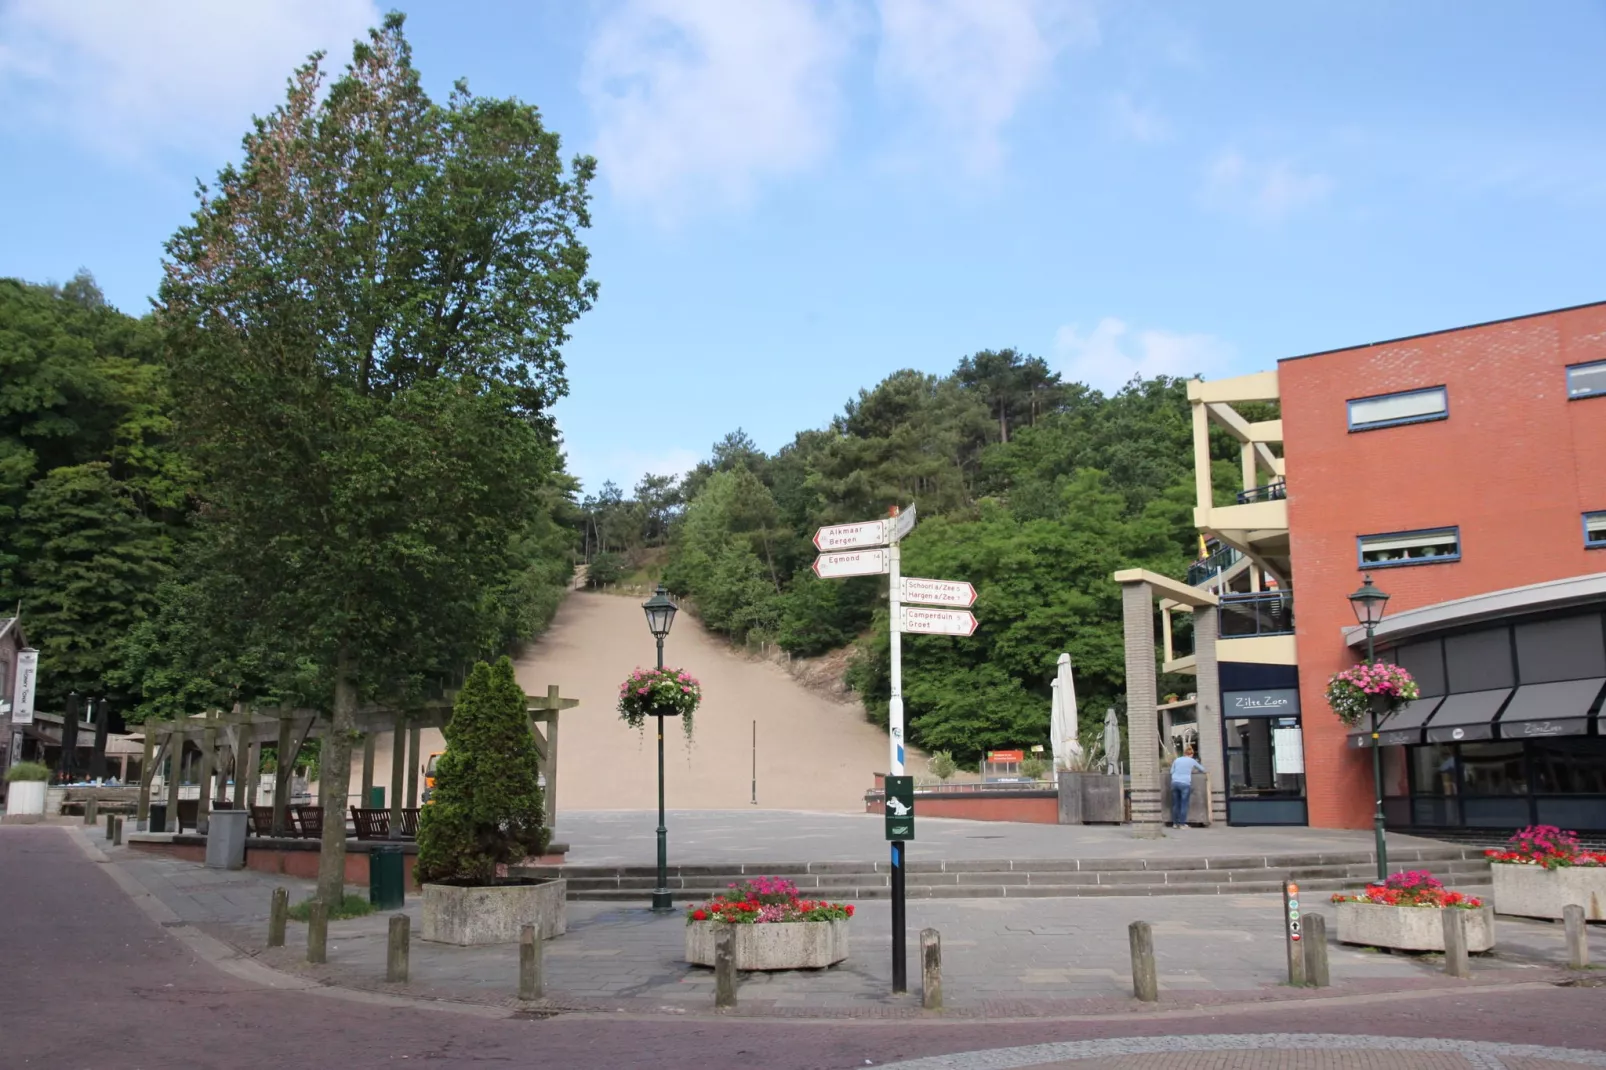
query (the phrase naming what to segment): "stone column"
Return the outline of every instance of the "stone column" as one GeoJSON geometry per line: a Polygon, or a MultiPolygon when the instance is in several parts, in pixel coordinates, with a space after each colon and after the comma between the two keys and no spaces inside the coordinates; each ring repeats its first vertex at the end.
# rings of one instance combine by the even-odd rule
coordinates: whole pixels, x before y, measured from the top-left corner
{"type": "Polygon", "coordinates": [[[391,839],[402,839],[403,779],[406,763],[406,733],[404,715],[397,713],[391,734],[391,771],[388,796],[389,810],[389,835],[391,839]]]}
{"type": "Polygon", "coordinates": [[[369,802],[374,781],[377,737],[375,733],[371,731],[365,734],[362,759],[361,789],[359,806],[363,808],[369,807],[369,802]]]}
{"type": "Polygon", "coordinates": [[[1125,672],[1133,833],[1140,838],[1159,838],[1163,836],[1163,806],[1157,723],[1157,666],[1153,623],[1154,599],[1150,585],[1144,581],[1122,584],[1125,649],[1125,672]]]}
{"type": "Polygon", "coordinates": [[[421,761],[421,728],[415,725],[407,732],[407,748],[408,758],[406,770],[406,809],[418,809],[418,785],[421,761]]]}
{"type": "Polygon", "coordinates": [[[1194,626],[1197,699],[1196,710],[1199,738],[1199,759],[1209,777],[1210,789],[1210,820],[1212,824],[1226,823],[1227,773],[1224,760],[1223,729],[1217,646],[1219,621],[1217,607],[1201,606],[1194,610],[1194,626]]]}
{"type": "Polygon", "coordinates": [[[274,836],[283,836],[293,834],[293,829],[288,819],[287,811],[290,794],[290,778],[293,762],[291,733],[292,719],[281,715],[278,724],[278,732],[275,754],[275,778],[273,808],[272,831],[274,836]]]}

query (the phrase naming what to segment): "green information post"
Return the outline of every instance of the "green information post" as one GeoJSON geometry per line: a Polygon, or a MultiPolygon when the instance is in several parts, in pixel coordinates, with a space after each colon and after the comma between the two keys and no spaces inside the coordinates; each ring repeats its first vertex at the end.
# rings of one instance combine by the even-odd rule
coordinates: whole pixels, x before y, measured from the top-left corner
{"type": "Polygon", "coordinates": [[[890,879],[893,957],[893,992],[898,993],[907,991],[905,858],[906,842],[914,840],[914,778],[906,775],[890,775],[885,778],[885,821],[886,837],[891,843],[891,870],[890,879]]]}

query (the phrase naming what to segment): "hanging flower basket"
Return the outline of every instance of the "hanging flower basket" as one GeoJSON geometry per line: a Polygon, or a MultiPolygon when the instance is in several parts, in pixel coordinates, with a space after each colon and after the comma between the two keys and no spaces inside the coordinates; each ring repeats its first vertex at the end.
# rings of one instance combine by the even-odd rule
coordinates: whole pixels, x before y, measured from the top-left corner
{"type": "Polygon", "coordinates": [[[1385,662],[1363,662],[1332,676],[1324,694],[1332,710],[1346,725],[1357,726],[1375,707],[1380,716],[1394,712],[1402,705],[1420,697],[1420,687],[1409,672],[1401,666],[1385,662]]]}
{"type": "Polygon", "coordinates": [[[642,729],[647,718],[655,716],[680,716],[686,738],[691,739],[693,732],[693,716],[700,703],[701,695],[700,683],[685,670],[675,668],[643,669],[638,667],[620,684],[617,708],[622,719],[633,728],[642,729]]]}

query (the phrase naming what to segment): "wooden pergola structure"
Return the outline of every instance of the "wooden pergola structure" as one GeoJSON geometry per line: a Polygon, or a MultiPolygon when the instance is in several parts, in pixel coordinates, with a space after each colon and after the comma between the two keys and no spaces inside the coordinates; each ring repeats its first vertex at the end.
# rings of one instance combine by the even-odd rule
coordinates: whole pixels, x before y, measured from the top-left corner
{"type": "MultiPolygon", "coordinates": [[[[308,737],[328,731],[329,721],[316,709],[271,707],[230,712],[214,711],[182,719],[146,722],[141,728],[144,746],[136,828],[147,829],[154,771],[168,758],[173,768],[166,781],[168,813],[176,816],[182,777],[180,764],[186,743],[193,741],[199,749],[198,783],[202,786],[197,811],[198,828],[208,819],[212,803],[210,785],[213,773],[231,763],[235,771],[232,804],[235,809],[248,808],[256,798],[262,746],[274,746],[278,771],[274,781],[273,835],[284,835],[291,779],[288,774],[308,737]]],[[[453,715],[452,694],[442,700],[406,709],[374,704],[356,711],[356,728],[364,736],[362,797],[365,802],[372,780],[377,737],[389,733],[393,738],[389,825],[395,835],[402,827],[403,794],[396,786],[407,783],[405,809],[415,809],[422,729],[444,729],[453,715]]],[[[543,698],[531,699],[527,708],[545,782],[545,822],[550,828],[556,811],[559,713],[578,706],[578,699],[561,698],[559,686],[551,684],[543,698]]],[[[345,821],[342,815],[326,815],[328,819],[345,821]]]]}

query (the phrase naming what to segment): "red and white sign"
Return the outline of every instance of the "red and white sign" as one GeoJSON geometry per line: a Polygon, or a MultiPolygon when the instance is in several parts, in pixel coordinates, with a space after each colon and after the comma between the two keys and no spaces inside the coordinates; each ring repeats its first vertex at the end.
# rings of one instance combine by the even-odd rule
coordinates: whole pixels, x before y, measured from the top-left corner
{"type": "Polygon", "coordinates": [[[973,634],[977,626],[977,621],[971,613],[963,610],[933,609],[906,605],[901,607],[899,631],[906,633],[969,636],[973,634]]]}
{"type": "Polygon", "coordinates": [[[962,581],[953,581],[908,577],[903,577],[900,582],[900,597],[903,602],[962,608],[967,608],[973,605],[976,599],[976,592],[972,584],[962,581]]]}
{"type": "Polygon", "coordinates": [[[889,541],[889,521],[872,521],[860,523],[822,527],[817,530],[813,538],[814,544],[819,551],[839,551],[886,546],[889,541]]]}
{"type": "Polygon", "coordinates": [[[823,554],[818,556],[812,567],[815,574],[822,579],[885,574],[890,572],[890,551],[882,549],[823,554]]]}
{"type": "Polygon", "coordinates": [[[987,761],[995,763],[1020,762],[1024,760],[1025,754],[1023,750],[1016,749],[1014,750],[997,750],[987,752],[987,761]]]}

